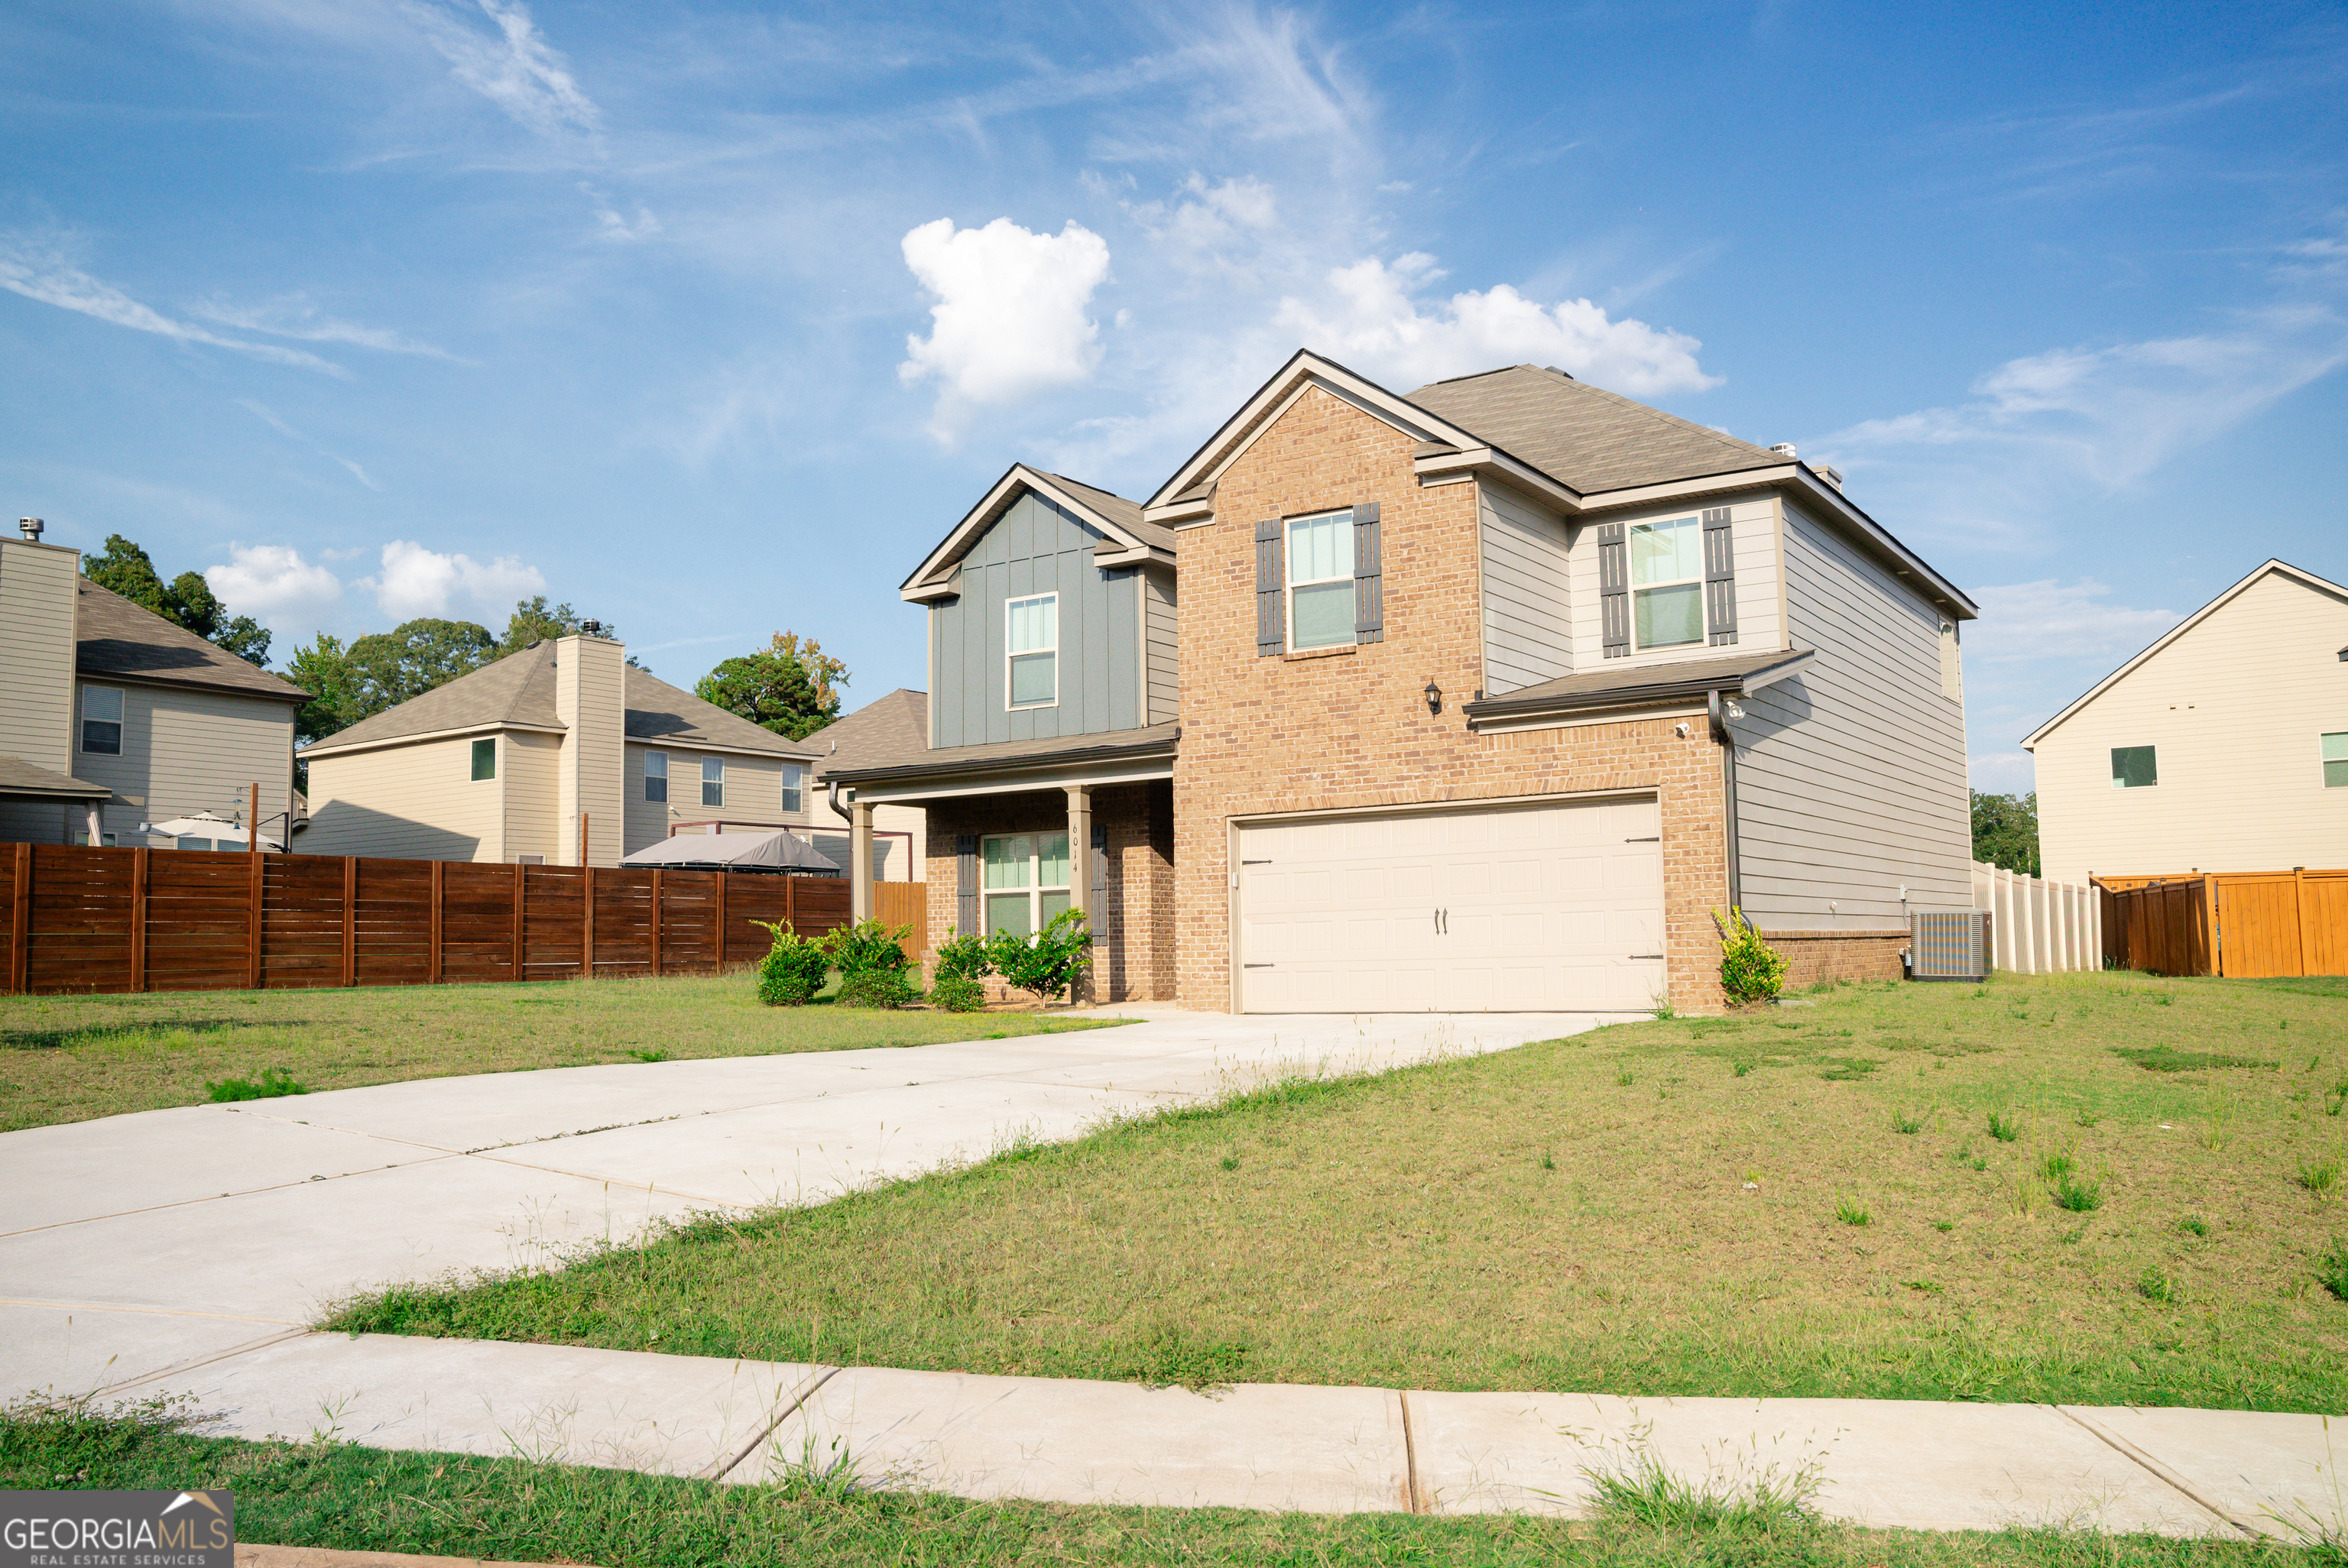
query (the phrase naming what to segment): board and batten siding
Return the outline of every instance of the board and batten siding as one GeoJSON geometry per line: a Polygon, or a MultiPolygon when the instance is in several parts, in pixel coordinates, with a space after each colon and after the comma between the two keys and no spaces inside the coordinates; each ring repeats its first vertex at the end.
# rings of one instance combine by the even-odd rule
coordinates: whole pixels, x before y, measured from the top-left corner
{"type": "MultiPolygon", "coordinates": [[[[76,701],[76,618],[78,553],[67,548],[0,539],[0,752],[54,773],[73,774],[76,701]]],[[[70,811],[78,827],[83,810],[53,803],[0,803],[0,837],[58,843],[70,811]]]]}
{"type": "Polygon", "coordinates": [[[1133,567],[1107,570],[1095,564],[1092,551],[1104,537],[1046,499],[1029,491],[989,527],[959,565],[957,596],[932,606],[932,693],[936,745],[942,748],[1116,731],[1142,726],[1141,572],[1133,567]],[[1058,593],[1058,700],[1056,705],[1011,711],[1006,707],[1005,606],[1008,600],[1046,592],[1058,593]]]}
{"type": "Polygon", "coordinates": [[[1562,518],[1506,487],[1479,480],[1485,689],[1493,697],[1573,672],[1571,580],[1567,528],[1562,518]]]}
{"type": "Polygon", "coordinates": [[[1777,545],[1778,503],[1773,493],[1728,500],[1612,512],[1573,524],[1568,550],[1574,615],[1570,626],[1571,669],[1581,671],[1610,671],[1717,657],[1735,651],[1787,646],[1777,545]],[[1725,503],[1730,508],[1738,637],[1734,649],[1711,647],[1706,641],[1651,652],[1635,649],[1626,657],[1610,661],[1603,658],[1598,531],[1602,525],[1620,522],[1627,527],[1679,518],[1700,518],[1703,511],[1725,503]]]}
{"type": "Polygon", "coordinates": [[[1942,694],[1940,611],[1797,508],[1787,507],[1784,523],[1788,616],[1794,646],[1814,650],[1816,656],[1795,675],[1742,700],[1746,716],[1730,723],[1735,738],[1740,898],[1747,916],[1764,929],[1904,929],[1908,908],[1970,908],[1971,822],[1962,702],[1942,694]]]}
{"type": "Polygon", "coordinates": [[[1146,641],[1146,715],[1142,723],[1151,725],[1177,721],[1179,716],[1179,640],[1177,615],[1177,580],[1171,570],[1149,570],[1139,574],[1146,641]]]}
{"type": "Polygon", "coordinates": [[[258,783],[264,835],[283,842],[292,785],[294,708],[286,702],[170,688],[142,686],[94,674],[79,681],[80,688],[108,687],[123,692],[122,754],[75,753],[74,775],[115,790],[117,798],[104,804],[104,829],[122,846],[169,846],[173,840],[138,833],[138,824],[205,812],[242,821],[252,784],[258,783]]]}
{"type": "Polygon", "coordinates": [[[2034,748],[2041,845],[2046,878],[2083,883],[2089,875],[2132,876],[2348,867],[2348,787],[2324,787],[2321,735],[2348,731],[2348,601],[2295,576],[2271,571],[2128,672],[2042,738],[2034,748]],[[2155,746],[2157,784],[2120,790],[2110,782],[2113,747],[2155,746]]]}
{"type": "Polygon", "coordinates": [[[310,760],[311,825],[297,841],[301,853],[453,861],[499,862],[507,858],[503,837],[508,748],[502,747],[498,779],[476,782],[470,775],[473,734],[463,734],[335,756],[310,760]]]}

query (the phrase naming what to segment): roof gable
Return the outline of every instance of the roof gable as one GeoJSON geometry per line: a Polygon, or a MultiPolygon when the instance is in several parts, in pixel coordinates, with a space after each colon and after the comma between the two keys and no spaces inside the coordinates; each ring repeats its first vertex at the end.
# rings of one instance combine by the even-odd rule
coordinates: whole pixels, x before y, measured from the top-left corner
{"type": "Polygon", "coordinates": [[[1424,385],[1407,395],[1409,402],[1451,420],[1584,495],[1787,465],[1782,455],[1577,380],[1561,371],[1522,364],[1424,385]]]}
{"type": "MultiPolygon", "coordinates": [[[[2026,751],[2167,648],[2174,644],[2254,586],[2271,576],[2280,575],[2348,604],[2348,589],[2275,559],[2271,559],[2179,622],[2023,739],[2020,743],[2026,751]]],[[[2348,661],[2348,649],[2343,649],[2342,658],[2348,661]]]]}
{"type": "Polygon", "coordinates": [[[88,579],[77,579],[77,668],[82,675],[111,675],[236,694],[305,703],[311,695],[283,678],[254,665],[88,579]]]}
{"type": "Polygon", "coordinates": [[[1104,537],[1105,565],[1139,564],[1154,559],[1170,563],[1175,557],[1172,530],[1145,519],[1141,506],[1103,489],[1015,463],[901,585],[901,597],[916,601],[947,596],[952,571],[984,535],[1023,496],[1035,493],[1104,537]]]}

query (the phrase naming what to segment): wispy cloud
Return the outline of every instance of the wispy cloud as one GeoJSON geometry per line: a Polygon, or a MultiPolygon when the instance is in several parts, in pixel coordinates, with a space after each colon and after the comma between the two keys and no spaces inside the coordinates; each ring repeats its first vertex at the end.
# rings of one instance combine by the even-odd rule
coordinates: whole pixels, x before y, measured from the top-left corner
{"type": "Polygon", "coordinates": [[[544,138],[593,137],[602,128],[602,111],[579,86],[565,58],[548,43],[521,0],[475,0],[489,28],[476,26],[466,7],[413,0],[405,7],[435,48],[450,63],[452,77],[495,105],[517,123],[544,138]]]}
{"type": "Polygon", "coordinates": [[[222,348],[275,363],[346,378],[349,373],[341,366],[306,352],[222,335],[195,324],[169,317],[83,270],[62,236],[21,231],[0,232],[0,287],[30,299],[117,325],[190,343],[222,348]]]}
{"type": "Polygon", "coordinates": [[[630,243],[649,240],[662,233],[664,228],[658,218],[641,203],[637,203],[633,218],[623,216],[613,203],[591,183],[580,180],[577,188],[592,201],[597,237],[609,242],[630,243]]]}
{"type": "Polygon", "coordinates": [[[266,405],[254,399],[237,399],[238,404],[280,434],[306,446],[345,469],[355,480],[367,488],[381,493],[382,486],[370,477],[359,464],[335,453],[307,435],[294,428],[266,405]]]}
{"type": "Polygon", "coordinates": [[[412,340],[392,330],[361,325],[325,315],[306,295],[295,292],[253,305],[240,305],[215,298],[188,307],[191,313],[223,325],[299,341],[342,343],[393,354],[430,357],[455,362],[458,357],[436,346],[412,340]]]}
{"type": "Polygon", "coordinates": [[[2076,658],[2118,663],[2130,657],[2181,620],[2179,612],[2161,608],[2137,608],[2110,602],[2113,589],[2096,580],[2083,578],[2066,583],[2051,579],[1978,588],[1972,592],[1982,611],[1981,620],[1965,630],[1964,656],[1968,666],[2026,665],[2051,659],[2076,658]]]}

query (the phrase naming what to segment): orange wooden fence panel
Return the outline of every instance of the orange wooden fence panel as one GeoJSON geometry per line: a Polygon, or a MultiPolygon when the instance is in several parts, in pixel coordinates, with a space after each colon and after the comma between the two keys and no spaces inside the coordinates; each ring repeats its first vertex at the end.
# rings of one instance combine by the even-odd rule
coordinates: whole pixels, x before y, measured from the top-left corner
{"type": "Polygon", "coordinates": [[[815,937],[847,922],[850,891],[845,879],[682,870],[595,869],[592,909],[582,868],[275,855],[133,849],[0,843],[0,990],[52,993],[246,989],[257,971],[263,989],[565,979],[593,975],[695,974],[757,961],[771,945],[765,920],[815,937]]]}
{"type": "Polygon", "coordinates": [[[2184,878],[2096,877],[2104,902],[2106,958],[2123,967],[2163,974],[2261,978],[2348,974],[2348,870],[2208,874],[2184,878]]]}
{"type": "Polygon", "coordinates": [[[906,951],[917,957],[927,949],[927,884],[919,882],[876,881],[872,886],[873,917],[888,927],[911,927],[911,934],[904,942],[906,951]]]}

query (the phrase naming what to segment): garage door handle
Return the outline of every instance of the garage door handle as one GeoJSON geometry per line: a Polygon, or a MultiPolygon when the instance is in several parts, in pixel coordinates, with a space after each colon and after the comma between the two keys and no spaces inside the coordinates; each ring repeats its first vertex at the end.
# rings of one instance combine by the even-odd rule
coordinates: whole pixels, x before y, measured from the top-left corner
{"type": "Polygon", "coordinates": [[[1242,968],[1246,969],[1262,968],[1275,967],[1272,963],[1266,962],[1264,963],[1243,963],[1242,968]]]}
{"type": "Polygon", "coordinates": [[[1626,838],[1623,842],[1630,843],[1648,843],[1652,842],[1660,843],[1659,835],[1653,836],[1626,838]]]}
{"type": "Polygon", "coordinates": [[[1659,952],[1649,954],[1636,954],[1628,956],[1628,960],[1662,960],[1665,955],[1659,952]]]}

